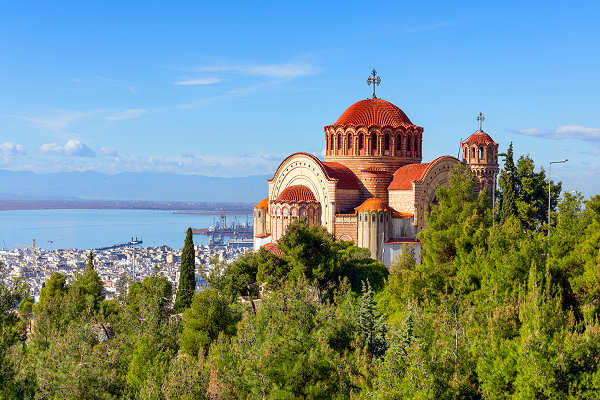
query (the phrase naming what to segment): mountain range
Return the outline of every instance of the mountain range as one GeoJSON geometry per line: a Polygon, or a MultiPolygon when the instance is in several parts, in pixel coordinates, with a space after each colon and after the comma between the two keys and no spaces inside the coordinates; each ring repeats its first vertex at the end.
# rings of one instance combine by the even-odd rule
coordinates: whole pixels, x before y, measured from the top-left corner
{"type": "Polygon", "coordinates": [[[25,171],[0,170],[0,200],[130,200],[157,201],[234,202],[257,202],[267,196],[267,176],[254,176],[229,178],[154,172],[129,172],[110,175],[92,171],[78,172],[64,172],[43,174],[25,171]]]}

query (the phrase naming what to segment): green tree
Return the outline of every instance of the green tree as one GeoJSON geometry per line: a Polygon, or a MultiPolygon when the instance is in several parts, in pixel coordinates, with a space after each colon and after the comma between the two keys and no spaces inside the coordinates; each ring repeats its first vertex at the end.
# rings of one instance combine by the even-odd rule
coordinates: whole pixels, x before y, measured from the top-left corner
{"type": "Polygon", "coordinates": [[[498,185],[500,190],[500,194],[499,199],[501,204],[500,217],[501,221],[504,221],[511,216],[517,216],[517,210],[518,182],[517,169],[514,162],[513,146],[511,141],[506,153],[499,154],[504,157],[504,166],[500,173],[498,185]]]}
{"type": "Polygon", "coordinates": [[[376,357],[382,357],[385,353],[387,349],[387,344],[385,338],[387,327],[383,320],[383,316],[378,312],[377,308],[369,282],[363,283],[362,293],[358,302],[357,319],[358,332],[361,338],[362,346],[367,348],[370,354],[376,357]]]}
{"type": "Polygon", "coordinates": [[[233,309],[229,302],[229,299],[215,289],[206,289],[194,295],[191,306],[184,311],[183,320],[183,330],[181,334],[180,343],[182,351],[196,358],[200,352],[204,354],[208,349],[211,343],[215,340],[221,332],[230,337],[236,333],[235,325],[239,318],[239,313],[233,309]]]}
{"type": "Polygon", "coordinates": [[[174,312],[181,312],[185,309],[190,306],[195,289],[196,284],[195,273],[195,254],[192,229],[188,227],[181,258],[179,281],[174,308],[174,312]]]}
{"type": "Polygon", "coordinates": [[[105,293],[103,283],[95,268],[93,260],[93,252],[90,250],[83,275],[76,275],[74,278],[73,283],[69,289],[70,295],[75,304],[76,309],[80,312],[88,309],[91,312],[98,312],[105,297],[105,293]]]}

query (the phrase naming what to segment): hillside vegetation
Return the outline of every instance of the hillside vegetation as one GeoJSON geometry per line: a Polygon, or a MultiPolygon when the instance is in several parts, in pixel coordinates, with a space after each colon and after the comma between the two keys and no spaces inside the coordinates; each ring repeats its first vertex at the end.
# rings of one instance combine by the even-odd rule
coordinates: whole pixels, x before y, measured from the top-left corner
{"type": "Polygon", "coordinates": [[[551,185],[552,227],[547,227],[547,183],[544,171],[537,171],[528,155],[513,163],[511,146],[501,176],[496,211],[485,193],[477,194],[471,172],[459,167],[452,172],[450,185],[437,190],[438,205],[428,215],[427,228],[418,235],[424,249],[419,266],[410,250],[388,271],[383,264],[370,258],[369,251],[335,239],[324,229],[299,222],[290,226],[278,245],[281,257],[264,250],[246,255],[230,265],[217,265],[206,278],[210,287],[196,293],[180,315],[172,313],[172,284],[158,274],[130,284],[128,291],[116,300],[107,300],[91,256],[84,272],[68,284],[65,275],[53,274],[43,288],[39,301],[33,304],[22,284],[0,287],[0,399],[528,399],[598,399],[600,383],[600,195],[584,201],[580,195],[560,192],[560,185],[551,185]],[[31,334],[24,334],[32,322],[31,334]]]}

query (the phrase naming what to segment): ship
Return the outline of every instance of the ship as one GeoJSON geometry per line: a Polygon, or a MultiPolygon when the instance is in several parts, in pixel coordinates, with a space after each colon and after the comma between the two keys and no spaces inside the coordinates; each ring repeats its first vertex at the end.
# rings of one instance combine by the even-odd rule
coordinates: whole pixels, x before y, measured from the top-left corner
{"type": "Polygon", "coordinates": [[[253,226],[249,223],[248,216],[246,222],[241,224],[237,222],[237,218],[228,227],[227,222],[227,216],[223,213],[219,219],[214,221],[214,223],[207,228],[192,228],[192,233],[198,235],[205,235],[210,236],[217,235],[233,237],[252,237],[253,233],[253,226]]]}

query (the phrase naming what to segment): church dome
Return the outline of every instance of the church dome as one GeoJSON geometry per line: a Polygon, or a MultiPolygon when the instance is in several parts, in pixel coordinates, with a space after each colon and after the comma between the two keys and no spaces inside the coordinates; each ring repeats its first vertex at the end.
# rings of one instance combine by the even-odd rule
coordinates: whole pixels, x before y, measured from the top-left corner
{"type": "Polygon", "coordinates": [[[307,187],[303,185],[295,185],[288,187],[281,192],[275,201],[278,202],[292,203],[305,202],[317,202],[315,197],[311,190],[307,187]]]}
{"type": "Polygon", "coordinates": [[[492,144],[496,144],[493,140],[488,134],[481,130],[479,130],[470,135],[469,138],[463,143],[470,144],[485,144],[483,145],[492,144]]]}
{"type": "Polygon", "coordinates": [[[372,211],[389,211],[390,209],[386,202],[380,198],[373,197],[366,200],[359,206],[355,208],[355,212],[372,211]]]}
{"type": "Polygon", "coordinates": [[[332,126],[346,126],[346,125],[371,127],[372,126],[389,126],[395,128],[413,125],[411,121],[401,109],[388,101],[376,98],[372,98],[359,101],[350,106],[346,110],[332,126]]]}

